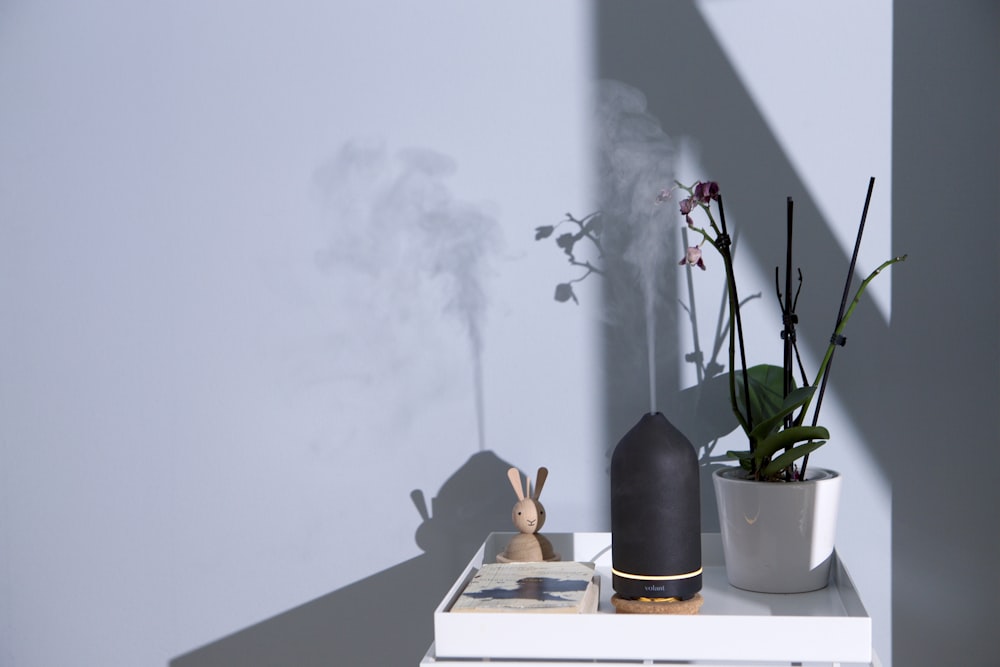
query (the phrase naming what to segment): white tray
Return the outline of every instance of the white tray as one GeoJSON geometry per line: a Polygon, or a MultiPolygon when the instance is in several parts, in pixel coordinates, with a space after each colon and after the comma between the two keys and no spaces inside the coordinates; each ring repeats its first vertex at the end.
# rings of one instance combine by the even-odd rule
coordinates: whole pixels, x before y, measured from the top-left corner
{"type": "Polygon", "coordinates": [[[434,612],[434,658],[446,663],[449,658],[553,660],[634,660],[735,661],[748,665],[764,662],[872,663],[871,620],[841,560],[835,557],[829,586],[821,591],[797,594],[762,594],[735,589],[726,580],[720,535],[702,534],[703,604],[698,616],[679,616],[616,614],[612,603],[610,533],[545,533],[562,559],[595,562],[601,578],[601,595],[598,613],[571,615],[555,614],[449,613],[449,608],[482,563],[494,562],[514,533],[491,533],[434,612]]]}

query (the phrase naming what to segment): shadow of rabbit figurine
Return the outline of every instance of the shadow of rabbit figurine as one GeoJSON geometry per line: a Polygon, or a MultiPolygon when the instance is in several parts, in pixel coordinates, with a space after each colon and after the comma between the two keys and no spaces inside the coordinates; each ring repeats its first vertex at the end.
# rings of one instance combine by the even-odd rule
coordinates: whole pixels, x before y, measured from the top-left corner
{"type": "Polygon", "coordinates": [[[520,473],[517,468],[511,467],[507,475],[518,499],[512,510],[512,521],[519,533],[512,538],[504,551],[496,557],[497,562],[524,562],[557,561],[561,558],[554,552],[551,542],[545,537],[538,533],[545,521],[545,509],[538,499],[548,474],[547,468],[539,467],[533,493],[530,477],[526,479],[524,489],[522,490],[520,473]]]}

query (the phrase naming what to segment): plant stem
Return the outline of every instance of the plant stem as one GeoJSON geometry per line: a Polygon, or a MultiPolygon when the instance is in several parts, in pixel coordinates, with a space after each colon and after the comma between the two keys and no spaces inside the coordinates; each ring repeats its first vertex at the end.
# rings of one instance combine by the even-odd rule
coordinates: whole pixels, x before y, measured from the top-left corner
{"type": "MultiPolygon", "coordinates": [[[[840,323],[837,327],[832,338],[842,335],[848,322],[868,285],[886,268],[895,263],[906,260],[909,255],[903,255],[886,260],[867,277],[860,285],[852,301],[843,316],[840,323]]],[[[824,358],[817,373],[813,386],[818,386],[825,375],[837,344],[832,339],[829,344],[824,358]]],[[[795,425],[801,427],[805,413],[809,407],[811,398],[805,402],[795,425]]]]}
{"type": "MultiPolygon", "coordinates": [[[[724,212],[723,201],[721,195],[717,197],[721,226],[720,238],[724,239],[724,243],[714,244],[722,253],[729,285],[730,307],[730,393],[734,412],[748,435],[753,429],[753,421],[743,333],[740,306],[734,272],[731,250],[731,240],[728,235],[724,212]],[[735,348],[737,340],[739,344],[742,372],[746,414],[745,419],[739,411],[735,391],[735,348]]],[[[755,444],[751,441],[750,446],[752,452],[755,448],[755,444]]],[[[710,217],[714,229],[714,220],[710,217]]]]}
{"type": "MultiPolygon", "coordinates": [[[[835,328],[839,328],[844,316],[844,312],[856,265],[875,181],[874,175],[869,181],[865,200],[850,264],[838,313],[835,328]]],[[[819,389],[816,406],[813,417],[813,425],[816,425],[827,385],[832,362],[832,352],[829,361],[826,366],[819,389]]],[[[835,332],[831,339],[831,345],[844,344],[843,340],[838,340],[839,333],[835,332]]],[[[801,473],[804,477],[805,471],[808,465],[808,454],[803,458],[801,473]]]]}
{"type": "MultiPolygon", "coordinates": [[[[791,288],[792,276],[793,222],[793,199],[788,196],[787,201],[785,286],[784,303],[782,308],[784,326],[782,334],[784,352],[783,361],[784,379],[783,396],[787,397],[791,389],[793,378],[793,368],[792,350],[794,339],[794,324],[792,320],[792,292],[791,288]]],[[[791,418],[786,420],[786,426],[791,424],[791,418]]]]}
{"type": "MultiPolygon", "coordinates": [[[[793,382],[793,348],[795,337],[795,332],[792,308],[792,295],[791,286],[792,282],[793,232],[793,201],[790,195],[787,199],[786,212],[786,255],[784,303],[782,307],[784,328],[782,333],[783,345],[783,398],[787,398],[791,390],[793,382]]],[[[790,415],[784,419],[786,428],[790,427],[794,418],[790,415]]],[[[786,478],[790,478],[791,465],[786,471],[786,478]]],[[[791,449],[790,445],[785,451],[791,449]]]]}

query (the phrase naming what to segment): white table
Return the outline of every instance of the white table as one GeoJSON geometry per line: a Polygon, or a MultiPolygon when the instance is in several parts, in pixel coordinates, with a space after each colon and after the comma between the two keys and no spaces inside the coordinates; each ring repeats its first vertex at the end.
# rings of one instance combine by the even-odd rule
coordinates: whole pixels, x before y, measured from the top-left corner
{"type": "Polygon", "coordinates": [[[616,614],[612,602],[610,533],[545,533],[563,559],[594,562],[601,577],[601,598],[597,614],[450,614],[448,608],[481,564],[494,561],[514,533],[491,533],[435,611],[435,640],[420,663],[424,666],[450,667],[477,666],[496,661],[521,667],[534,665],[634,667],[638,664],[688,664],[706,667],[759,667],[800,665],[804,667],[880,665],[871,647],[871,621],[843,563],[837,559],[832,570],[830,586],[820,591],[788,595],[752,593],[731,587],[727,581],[719,534],[703,534],[702,546],[704,602],[698,616],[677,616],[616,614]]]}

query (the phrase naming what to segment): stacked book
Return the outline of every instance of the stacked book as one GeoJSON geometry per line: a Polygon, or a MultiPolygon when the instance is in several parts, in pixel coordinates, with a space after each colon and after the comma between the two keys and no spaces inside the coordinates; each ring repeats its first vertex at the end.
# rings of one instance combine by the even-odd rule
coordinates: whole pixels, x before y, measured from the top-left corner
{"type": "Polygon", "coordinates": [[[466,586],[451,608],[450,612],[499,612],[592,613],[597,611],[599,600],[599,577],[595,572],[594,563],[572,562],[512,562],[483,564],[466,586]]]}

